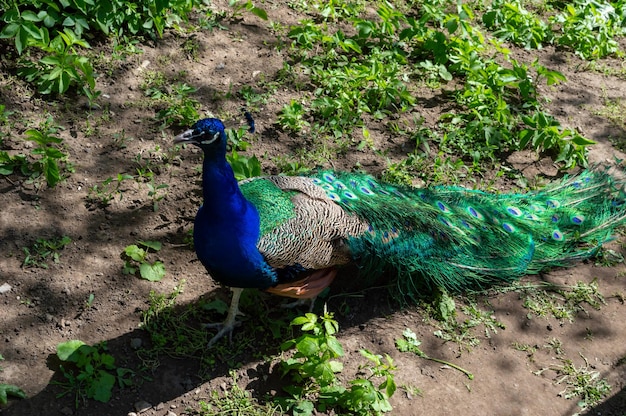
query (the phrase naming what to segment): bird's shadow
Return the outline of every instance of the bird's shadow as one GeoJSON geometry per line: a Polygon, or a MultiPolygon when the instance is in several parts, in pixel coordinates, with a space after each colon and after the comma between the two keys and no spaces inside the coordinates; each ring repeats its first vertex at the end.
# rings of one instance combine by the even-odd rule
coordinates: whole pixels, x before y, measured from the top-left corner
{"type": "MultiPolygon", "coordinates": [[[[78,395],[69,387],[60,365],[68,369],[67,363],[61,363],[55,353],[47,356],[47,367],[55,372],[46,387],[35,395],[21,400],[10,400],[9,405],[0,409],[0,415],[13,416],[32,414],[58,414],[60,408],[63,414],[98,415],[105,414],[124,415],[131,411],[134,402],[145,401],[154,405],[170,401],[196,389],[207,381],[228,376],[231,370],[257,362],[253,368],[248,370],[250,381],[246,389],[252,389],[254,398],[261,400],[271,391],[278,392],[286,381],[280,378],[279,370],[259,358],[280,354],[280,346],[284,341],[298,335],[290,324],[294,317],[307,313],[310,307],[283,308],[284,299],[253,290],[244,291],[240,306],[245,315],[241,326],[235,329],[231,343],[225,338],[210,350],[205,347],[213,333],[203,329],[203,323],[220,321],[225,315],[214,306],[230,301],[228,289],[217,288],[189,303],[174,304],[160,311],[148,327],[139,328],[103,342],[107,353],[115,357],[115,367],[133,370],[132,385],[124,388],[115,385],[111,401],[104,403],[78,395]],[[180,344],[193,338],[194,346],[180,344]],[[179,335],[187,330],[196,336],[179,335]],[[204,331],[201,341],[197,339],[199,331],[204,331]],[[161,345],[160,337],[166,339],[166,345],[161,345]],[[167,333],[176,330],[178,335],[167,333]],[[142,346],[136,349],[137,342],[142,346]],[[60,406],[59,401],[67,403],[60,406]]],[[[366,308],[361,297],[336,296],[316,301],[313,313],[322,314],[324,310],[350,310],[350,313],[335,315],[342,329],[358,324],[374,317],[393,312],[391,304],[382,300],[383,296],[370,292],[366,308]],[[374,302],[380,306],[370,307],[374,302]]]]}

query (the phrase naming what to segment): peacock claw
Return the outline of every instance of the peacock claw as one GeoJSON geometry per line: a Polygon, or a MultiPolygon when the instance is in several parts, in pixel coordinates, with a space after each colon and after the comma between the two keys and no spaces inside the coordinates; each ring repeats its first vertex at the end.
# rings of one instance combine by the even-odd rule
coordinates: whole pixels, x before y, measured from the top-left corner
{"type": "Polygon", "coordinates": [[[236,316],[240,313],[238,307],[239,300],[243,289],[239,288],[231,288],[232,292],[232,297],[231,302],[227,316],[223,323],[213,323],[203,324],[204,328],[220,328],[219,332],[208,342],[207,348],[211,347],[227,333],[229,336],[229,342],[232,342],[232,333],[235,327],[240,326],[242,322],[236,321],[236,316]]]}
{"type": "Polygon", "coordinates": [[[241,325],[241,321],[236,321],[232,324],[220,323],[214,323],[204,324],[203,327],[208,329],[213,328],[220,328],[216,335],[214,335],[208,343],[206,348],[210,348],[218,342],[224,335],[228,334],[229,343],[232,343],[232,334],[235,328],[241,325]]]}

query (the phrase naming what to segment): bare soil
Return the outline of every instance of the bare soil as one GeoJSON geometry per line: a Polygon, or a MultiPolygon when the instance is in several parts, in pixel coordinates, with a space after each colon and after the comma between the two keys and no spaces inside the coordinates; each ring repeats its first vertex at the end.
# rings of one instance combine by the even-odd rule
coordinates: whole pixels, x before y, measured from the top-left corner
{"type": "MultiPolygon", "coordinates": [[[[146,108],[140,86],[146,70],[159,70],[170,76],[185,73],[185,81],[199,90],[194,96],[202,103],[202,112],[220,116],[232,126],[241,125],[239,109],[243,102],[235,94],[241,87],[276,78],[286,56],[276,48],[277,38],[266,23],[249,14],[243,21],[222,23],[228,28],[194,33],[200,47],[196,61],[182,52],[183,35],[169,33],[160,41],[141,45],[144,53],[127,59],[97,81],[103,93],[97,109],[89,109],[81,98],[62,98],[57,102],[43,101],[7,73],[5,60],[0,77],[0,101],[27,120],[43,120],[48,113],[66,129],[60,132],[76,172],[53,189],[39,189],[18,175],[0,178],[0,284],[9,283],[11,290],[0,295],[0,352],[6,360],[1,362],[0,383],[18,384],[29,396],[0,408],[1,415],[128,415],[140,400],[152,405],[144,415],[186,414],[213,391],[227,386],[231,367],[236,369],[240,386],[259,398],[281,386],[276,369],[260,358],[278,353],[278,340],[274,345],[250,343],[244,352],[207,367],[200,357],[174,358],[163,356],[153,372],[139,370],[143,363],[130,344],[136,339],[149,342],[139,323],[151,291],[168,294],[184,279],[184,291],[178,298],[175,310],[183,311],[186,305],[216,297],[228,300],[228,291],[215,285],[184,242],[201,201],[198,168],[202,156],[193,148],[165,159],[177,131],[163,130],[154,119],[156,108],[146,108]],[[56,398],[62,390],[52,382],[61,380],[54,358],[57,344],[74,338],[93,344],[105,341],[118,366],[134,369],[138,375],[132,388],[115,388],[113,399],[107,404],[89,400],[76,408],[72,395],[56,398]],[[169,184],[166,195],[154,212],[146,185],[132,181],[124,182],[124,194],[105,209],[87,203],[88,188],[120,173],[136,174],[138,153],[158,170],[157,181],[169,184]],[[122,274],[121,251],[139,240],[161,241],[164,248],[153,257],[164,262],[168,274],[157,284],[122,274]],[[60,252],[60,262],[45,268],[23,268],[24,250],[40,238],[50,238],[68,235],[73,242],[60,252]],[[119,146],[120,133],[131,139],[119,146]],[[90,294],[95,294],[91,307],[85,306],[90,294]]],[[[558,394],[566,388],[553,369],[536,376],[535,371],[562,363],[558,358],[569,358],[578,369],[588,361],[588,371],[596,371],[612,385],[611,395],[587,413],[595,415],[626,415],[626,305],[626,270],[623,264],[605,268],[591,262],[523,280],[529,283],[544,281],[571,285],[596,279],[607,302],[598,310],[588,306],[573,322],[530,316],[516,292],[479,297],[480,305],[506,326],[487,335],[478,327],[479,346],[467,349],[433,336],[434,329],[417,307],[397,308],[376,291],[366,291],[358,297],[342,295],[339,288],[333,289],[327,308],[335,312],[341,328],[339,339],[345,349],[345,378],[353,376],[363,362],[359,349],[392,356],[397,366],[396,384],[418,388],[422,394],[401,387],[392,399],[394,415],[430,414],[567,415],[579,412],[575,399],[567,400],[558,394]],[[426,354],[452,362],[474,373],[473,381],[452,368],[397,351],[394,342],[406,327],[415,331],[426,354]],[[562,342],[562,356],[544,345],[556,338],[562,342]],[[515,344],[536,347],[534,355],[514,348],[515,344]]],[[[598,142],[589,153],[591,162],[605,162],[624,156],[611,143],[626,141],[625,129],[596,114],[607,100],[626,100],[625,77],[585,69],[585,63],[571,53],[549,48],[538,52],[512,49],[517,59],[530,61],[536,57],[547,67],[561,71],[569,79],[565,84],[543,88],[551,112],[565,125],[598,142]]],[[[301,145],[274,127],[277,113],[295,94],[280,89],[255,114],[258,132],[250,148],[254,154],[271,156],[290,154],[301,145]]],[[[548,160],[526,151],[511,156],[508,163],[532,180],[536,175],[555,176],[558,171],[548,160]]],[[[386,161],[355,149],[333,162],[335,168],[350,168],[362,157],[364,168],[379,174],[386,161]]],[[[269,18],[288,26],[302,17],[282,3],[265,3],[269,18]]],[[[370,127],[374,140],[396,150],[389,156],[400,159],[408,151],[388,137],[384,128],[373,122],[370,127]]],[[[265,295],[259,298],[272,317],[281,316],[280,299],[265,295]]],[[[26,125],[4,144],[12,151],[29,152],[20,138],[26,125]]],[[[424,118],[434,121],[441,111],[426,97],[417,97],[424,103],[424,118]]],[[[623,72],[623,62],[617,59],[605,59],[602,64],[623,72]]],[[[259,330],[255,316],[248,316],[243,330],[259,330]]],[[[269,156],[261,159],[266,173],[274,170],[269,156]]],[[[356,275],[348,270],[341,277],[347,287],[356,275]]],[[[609,248],[623,253],[619,238],[609,248]]],[[[100,51],[110,53],[105,44],[100,51]]]]}

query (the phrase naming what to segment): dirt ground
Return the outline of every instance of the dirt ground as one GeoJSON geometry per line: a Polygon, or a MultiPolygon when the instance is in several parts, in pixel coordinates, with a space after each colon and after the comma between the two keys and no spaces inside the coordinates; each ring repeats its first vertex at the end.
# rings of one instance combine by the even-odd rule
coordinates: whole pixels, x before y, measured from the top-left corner
{"type": "MultiPolygon", "coordinates": [[[[142,107],[143,93],[139,87],[145,70],[157,69],[171,75],[185,70],[187,83],[197,88],[203,111],[223,117],[232,126],[243,124],[238,112],[243,100],[228,92],[275,77],[286,56],[275,48],[276,37],[262,20],[247,14],[242,22],[225,22],[226,29],[194,33],[200,45],[197,62],[183,54],[181,35],[167,34],[159,43],[140,45],[145,53],[132,57],[98,80],[100,109],[88,110],[82,100],[64,98],[58,103],[42,101],[2,72],[0,76],[0,102],[28,119],[41,121],[48,112],[66,129],[60,132],[76,171],[54,189],[38,189],[18,175],[0,176],[0,285],[7,283],[12,289],[0,295],[0,354],[4,356],[0,381],[22,387],[29,397],[0,408],[0,415],[128,415],[141,400],[152,405],[142,415],[186,414],[215,389],[223,389],[229,378],[229,364],[218,361],[203,378],[199,376],[200,356],[183,359],[163,357],[156,369],[129,388],[115,389],[112,400],[105,404],[90,400],[75,408],[72,395],[55,398],[62,390],[51,381],[60,379],[53,362],[58,343],[78,338],[92,345],[104,341],[120,366],[136,369],[142,364],[131,344],[137,339],[147,342],[146,333],[139,326],[150,292],[170,293],[184,278],[184,291],[177,299],[178,311],[202,298],[227,298],[229,293],[211,280],[184,241],[200,202],[198,166],[202,156],[194,149],[187,149],[163,162],[165,152],[154,152],[155,146],[170,151],[175,130],[163,130],[154,119],[155,109],[142,107]],[[127,184],[122,199],[116,198],[108,208],[98,208],[85,203],[89,188],[119,173],[135,174],[137,153],[163,169],[157,177],[170,186],[155,213],[146,186],[127,184]],[[156,284],[123,274],[120,252],[139,240],[161,241],[164,248],[154,257],[163,261],[168,274],[156,284]],[[73,241],[61,251],[60,263],[44,268],[23,268],[24,250],[38,239],[68,235],[73,241]],[[122,132],[128,139],[122,149],[118,140],[122,132]],[[102,108],[108,108],[110,121],[103,121],[102,108]],[[95,296],[90,308],[85,306],[90,294],[95,296]]],[[[570,415],[579,411],[576,399],[567,400],[559,395],[565,388],[555,371],[534,372],[561,363],[558,358],[569,358],[577,368],[587,365],[612,385],[610,396],[587,413],[591,415],[626,415],[626,306],[623,301],[626,290],[625,265],[606,267],[588,263],[523,280],[530,283],[544,281],[571,285],[596,279],[606,302],[599,310],[589,307],[572,322],[530,316],[517,292],[481,297],[478,302],[506,327],[488,335],[477,329],[480,345],[467,349],[440,340],[418,307],[395,308],[373,290],[359,297],[335,296],[327,304],[340,323],[339,339],[346,352],[346,375],[354,374],[363,360],[357,350],[365,348],[377,354],[390,354],[398,368],[395,379],[400,388],[392,399],[393,415],[446,415],[453,414],[514,415],[570,415]],[[407,327],[415,331],[425,353],[454,363],[474,373],[473,381],[452,368],[397,351],[393,343],[407,327]],[[561,341],[563,353],[559,356],[546,345],[555,338],[561,341]],[[533,355],[513,347],[523,344],[537,348],[533,355]]],[[[590,152],[591,162],[605,162],[624,155],[612,146],[616,139],[626,141],[626,130],[595,114],[606,100],[626,100],[626,79],[598,71],[583,70],[585,64],[572,54],[549,48],[539,51],[513,50],[518,60],[538,58],[544,65],[564,73],[567,83],[542,89],[549,102],[549,110],[565,126],[577,129],[597,143],[590,152]]],[[[277,112],[294,94],[280,89],[255,115],[258,132],[250,149],[257,155],[277,155],[293,153],[293,139],[273,127],[277,112]]],[[[239,385],[259,398],[276,386],[277,372],[260,357],[276,354],[278,346],[256,350],[253,343],[235,359],[239,385]]],[[[547,161],[526,151],[511,156],[509,163],[530,178],[538,174],[553,176],[557,170],[547,161]]],[[[268,17],[285,25],[295,24],[301,16],[281,3],[267,3],[268,17]]],[[[335,162],[334,168],[350,168],[360,153],[356,151],[335,162]]],[[[263,295],[263,302],[275,316],[282,300],[263,295]]],[[[379,174],[385,160],[367,160],[362,167],[379,174]]],[[[370,129],[375,140],[386,143],[385,131],[374,124],[370,129]]],[[[13,138],[5,142],[14,151],[23,150],[24,142],[13,138]]],[[[438,108],[424,107],[424,118],[436,120],[438,108]]],[[[625,68],[619,59],[601,61],[610,68],[625,68]]],[[[622,236],[609,247],[623,253],[622,236]]],[[[265,170],[273,171],[268,158],[261,159],[265,170]]],[[[348,281],[354,274],[345,272],[341,278],[348,281]]],[[[18,138],[24,131],[13,131],[18,138]]]]}

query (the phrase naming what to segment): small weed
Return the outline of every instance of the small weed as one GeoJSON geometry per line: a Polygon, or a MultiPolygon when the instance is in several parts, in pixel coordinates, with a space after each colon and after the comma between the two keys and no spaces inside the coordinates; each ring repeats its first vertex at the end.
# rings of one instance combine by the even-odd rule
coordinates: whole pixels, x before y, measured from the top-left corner
{"type": "MultiPolygon", "coordinates": [[[[0,383],[0,405],[4,405],[8,403],[8,397],[11,396],[17,398],[26,398],[25,392],[15,385],[5,384],[0,383]]],[[[0,353],[0,361],[4,361],[4,358],[0,353]]],[[[0,367],[0,371],[2,371],[2,367],[0,367]]]]}
{"type": "Polygon", "coordinates": [[[17,171],[31,179],[36,185],[38,178],[43,177],[49,187],[55,187],[61,180],[66,175],[74,171],[72,164],[68,160],[68,155],[59,148],[64,141],[55,134],[62,128],[54,124],[52,117],[48,117],[44,123],[42,123],[38,129],[30,129],[26,130],[24,140],[35,142],[36,146],[31,151],[34,161],[30,163],[26,156],[22,155],[17,155],[11,156],[5,151],[0,151],[0,174],[5,175],[9,175],[17,171]]]}
{"type": "Polygon", "coordinates": [[[291,100],[290,104],[285,104],[278,116],[278,124],[282,130],[289,132],[298,133],[310,125],[304,118],[306,111],[303,105],[294,100],[291,100]]]}
{"type": "Polygon", "coordinates": [[[189,58],[195,62],[198,62],[199,57],[200,43],[194,35],[193,35],[188,38],[182,43],[181,48],[184,54],[189,58]]]}
{"type": "Polygon", "coordinates": [[[562,342],[557,338],[552,338],[543,347],[551,350],[557,355],[563,355],[564,353],[562,346],[562,342]]]}
{"type": "Polygon", "coordinates": [[[461,311],[465,318],[463,321],[458,320],[460,316],[457,312],[455,300],[444,291],[439,291],[431,303],[426,304],[422,304],[428,316],[433,319],[431,322],[437,329],[433,334],[445,341],[453,342],[468,350],[473,347],[478,345],[480,341],[476,334],[476,329],[482,325],[484,329],[484,334],[486,338],[490,337],[491,333],[497,333],[497,329],[504,329],[504,325],[496,319],[492,312],[485,311],[479,308],[474,300],[470,298],[465,299],[465,304],[461,307],[461,311]]]}
{"type": "Polygon", "coordinates": [[[133,140],[133,138],[131,137],[126,136],[126,133],[124,129],[121,130],[123,131],[113,134],[113,142],[115,147],[119,150],[126,148],[128,142],[133,140]]]}
{"type": "Polygon", "coordinates": [[[90,293],[86,301],[85,300],[84,308],[87,309],[91,308],[95,299],[95,295],[92,293],[90,293]]]}
{"type": "Polygon", "coordinates": [[[554,384],[565,384],[566,388],[558,394],[566,399],[579,398],[578,405],[583,411],[598,403],[611,392],[611,387],[605,379],[601,378],[599,372],[589,370],[590,367],[586,357],[579,353],[585,362],[584,366],[576,368],[571,360],[567,359],[560,359],[563,365],[555,365],[538,370],[533,374],[540,375],[547,370],[551,370],[557,372],[557,378],[554,384]]]}
{"type": "Polygon", "coordinates": [[[203,416],[233,415],[260,416],[278,416],[284,414],[280,406],[269,404],[260,404],[256,399],[252,398],[250,393],[237,385],[237,372],[230,370],[230,384],[221,394],[216,390],[212,390],[208,401],[199,401],[199,409],[193,412],[194,415],[203,416]]]}
{"type": "Polygon", "coordinates": [[[154,181],[154,177],[150,177],[150,182],[145,183],[148,188],[148,195],[152,201],[153,211],[156,212],[158,211],[158,203],[166,196],[166,192],[160,192],[163,190],[168,188],[170,185],[163,183],[156,185],[154,181]]]}
{"type": "Polygon", "coordinates": [[[255,6],[253,2],[249,0],[245,1],[241,0],[229,0],[229,5],[231,8],[231,13],[228,20],[242,20],[244,11],[248,12],[264,20],[268,20],[267,14],[265,10],[255,6]]]}
{"type": "Polygon", "coordinates": [[[416,334],[410,329],[406,328],[403,332],[403,338],[399,338],[395,340],[396,347],[401,352],[411,352],[417,355],[418,357],[435,362],[449,366],[463,373],[472,381],[474,377],[472,373],[456,365],[441,359],[431,357],[427,355],[419,348],[421,341],[417,340],[416,334]]]}
{"type": "Polygon", "coordinates": [[[45,263],[50,259],[55,263],[59,263],[60,255],[59,251],[71,242],[71,240],[67,235],[59,238],[54,238],[49,240],[43,239],[37,239],[35,244],[30,247],[23,247],[25,257],[21,267],[35,267],[47,269],[49,264],[45,263]]]}
{"type": "Polygon", "coordinates": [[[532,346],[528,344],[521,344],[517,342],[513,342],[512,346],[515,350],[520,351],[526,352],[527,355],[531,361],[534,361],[533,357],[535,353],[537,350],[537,346],[532,346]]]}
{"type": "Polygon", "coordinates": [[[115,178],[109,177],[100,184],[96,184],[89,188],[86,198],[87,205],[90,206],[95,205],[103,208],[109,206],[112,200],[114,200],[118,194],[121,201],[124,191],[121,186],[124,181],[134,179],[133,175],[118,173],[115,178]]]}
{"type": "Polygon", "coordinates": [[[551,315],[558,319],[573,322],[577,313],[587,313],[583,305],[587,304],[596,309],[600,309],[605,302],[603,295],[599,292],[597,281],[595,280],[590,283],[578,282],[573,286],[544,286],[544,290],[539,290],[541,287],[534,286],[520,287],[520,296],[524,299],[523,306],[530,310],[529,319],[534,315],[545,317],[551,315]]]}
{"type": "Polygon", "coordinates": [[[137,245],[131,245],[127,246],[122,254],[124,261],[123,274],[137,275],[138,272],[141,278],[151,281],[159,281],[165,276],[165,268],[162,262],[158,261],[150,263],[147,259],[150,249],[157,253],[161,248],[161,243],[153,241],[139,241],[137,245]],[[139,247],[139,245],[143,246],[144,248],[139,247]]]}
{"type": "Polygon", "coordinates": [[[101,343],[95,346],[90,346],[79,340],[72,340],[57,345],[57,356],[64,364],[60,364],[60,371],[66,381],[52,381],[52,383],[61,386],[63,390],[56,398],[62,397],[70,393],[74,393],[76,409],[82,400],[91,399],[106,403],[110,400],[113,387],[117,383],[121,388],[132,384],[131,378],[133,374],[132,370],[115,366],[115,358],[106,352],[107,348],[106,343],[101,343]]]}

